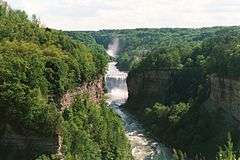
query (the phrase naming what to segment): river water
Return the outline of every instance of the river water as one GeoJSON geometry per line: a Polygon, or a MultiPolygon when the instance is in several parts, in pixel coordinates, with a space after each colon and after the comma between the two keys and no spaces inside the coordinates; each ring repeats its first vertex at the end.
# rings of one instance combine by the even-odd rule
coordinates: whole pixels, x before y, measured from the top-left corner
{"type": "Polygon", "coordinates": [[[108,100],[107,101],[109,104],[113,109],[122,119],[124,123],[125,127],[126,135],[128,138],[130,142],[132,149],[132,154],[135,160],[172,160],[167,148],[163,145],[147,137],[143,127],[142,126],[134,117],[134,116],[129,113],[125,110],[124,111],[124,107],[120,107],[121,105],[125,103],[128,97],[128,93],[126,81],[127,75],[127,74],[128,73],[119,71],[116,66],[116,62],[110,62],[108,66],[108,70],[106,75],[105,78],[105,84],[106,84],[108,100]]]}

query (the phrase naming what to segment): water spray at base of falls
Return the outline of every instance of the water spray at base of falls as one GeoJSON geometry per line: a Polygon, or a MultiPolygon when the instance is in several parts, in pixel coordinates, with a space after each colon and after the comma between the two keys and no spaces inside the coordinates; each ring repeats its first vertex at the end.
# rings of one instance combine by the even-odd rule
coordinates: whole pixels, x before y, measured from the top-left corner
{"type": "Polygon", "coordinates": [[[128,138],[131,144],[132,150],[132,154],[135,160],[152,160],[150,159],[159,160],[169,160],[173,159],[169,155],[167,151],[168,149],[164,146],[150,139],[145,136],[145,132],[142,126],[135,118],[135,117],[130,114],[126,111],[121,108],[120,106],[125,103],[128,97],[128,93],[126,81],[127,75],[128,74],[124,72],[120,72],[116,67],[116,62],[110,62],[108,67],[108,71],[105,77],[105,82],[108,93],[107,94],[108,98],[107,102],[113,109],[122,119],[125,125],[126,135],[128,138]]]}

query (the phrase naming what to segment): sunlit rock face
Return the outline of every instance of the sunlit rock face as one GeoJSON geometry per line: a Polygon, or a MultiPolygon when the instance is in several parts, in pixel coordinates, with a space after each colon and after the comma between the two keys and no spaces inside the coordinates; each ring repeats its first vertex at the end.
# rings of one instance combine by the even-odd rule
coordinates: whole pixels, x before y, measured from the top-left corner
{"type": "Polygon", "coordinates": [[[98,103],[99,102],[102,100],[104,93],[104,81],[103,77],[99,77],[99,78],[90,82],[84,83],[75,88],[64,93],[60,100],[61,110],[62,111],[67,108],[71,107],[76,97],[83,94],[87,94],[91,100],[98,103]]]}

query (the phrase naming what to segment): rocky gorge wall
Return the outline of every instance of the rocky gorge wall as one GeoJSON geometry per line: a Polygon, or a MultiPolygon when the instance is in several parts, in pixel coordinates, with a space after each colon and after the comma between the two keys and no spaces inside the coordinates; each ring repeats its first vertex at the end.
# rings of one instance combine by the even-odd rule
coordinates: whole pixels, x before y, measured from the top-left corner
{"type": "MultiPolygon", "coordinates": [[[[4,158],[4,160],[10,160],[15,159],[24,160],[33,159],[43,154],[57,154],[58,158],[63,160],[62,149],[62,140],[61,136],[57,134],[53,137],[49,137],[47,138],[43,135],[42,137],[36,136],[29,131],[29,134],[27,135],[19,133],[16,133],[14,128],[10,124],[6,124],[4,129],[5,133],[2,134],[0,141],[0,152],[4,152],[0,155],[4,155],[5,151],[7,153],[5,157],[1,157],[0,158],[4,158]]],[[[87,93],[90,99],[98,103],[103,97],[104,93],[104,82],[102,77],[97,80],[87,83],[85,83],[73,89],[68,91],[64,94],[60,100],[60,113],[66,108],[71,107],[72,103],[73,103],[75,98],[79,95],[87,93]]]]}
{"type": "Polygon", "coordinates": [[[207,103],[211,103],[211,105],[213,105],[222,109],[230,114],[236,120],[240,122],[240,80],[239,78],[235,79],[231,78],[221,78],[214,75],[213,74],[210,78],[210,85],[211,83],[210,91],[210,95],[208,100],[207,103]]]}
{"type": "Polygon", "coordinates": [[[128,91],[129,97],[127,103],[130,103],[134,101],[138,103],[137,101],[140,101],[147,104],[149,103],[148,100],[152,101],[152,100],[156,99],[162,101],[163,101],[167,98],[168,98],[171,80],[172,74],[174,74],[174,71],[160,70],[151,70],[147,71],[130,71],[127,79],[128,91]]]}
{"type": "Polygon", "coordinates": [[[73,89],[66,92],[62,97],[60,101],[61,108],[61,112],[62,111],[66,108],[70,107],[74,100],[78,95],[84,94],[88,93],[87,94],[91,100],[95,102],[100,102],[98,101],[102,100],[104,93],[104,78],[102,77],[94,81],[87,83],[85,83],[73,89]]]}
{"type": "MultiPolygon", "coordinates": [[[[128,76],[127,81],[129,96],[127,103],[131,105],[132,102],[141,103],[144,101],[147,104],[149,104],[148,99],[155,99],[160,102],[165,100],[170,94],[170,88],[172,80],[172,76],[176,73],[170,69],[169,71],[165,70],[151,70],[149,71],[131,71],[128,76]]],[[[203,104],[207,107],[212,106],[219,109],[223,109],[226,113],[230,114],[234,119],[240,122],[240,79],[238,78],[235,79],[231,78],[221,78],[214,75],[210,75],[210,94],[208,100],[203,104]]]]}

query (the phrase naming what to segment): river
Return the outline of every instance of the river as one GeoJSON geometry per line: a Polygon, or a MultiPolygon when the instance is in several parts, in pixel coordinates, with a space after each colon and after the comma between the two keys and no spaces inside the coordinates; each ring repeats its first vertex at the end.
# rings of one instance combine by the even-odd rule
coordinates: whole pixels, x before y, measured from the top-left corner
{"type": "Polygon", "coordinates": [[[116,66],[116,62],[110,62],[108,66],[108,70],[106,75],[105,78],[105,84],[106,84],[108,100],[107,101],[108,103],[113,109],[122,119],[124,123],[125,127],[126,135],[128,138],[130,142],[132,150],[132,154],[135,160],[172,160],[167,148],[163,145],[146,136],[146,132],[145,132],[143,127],[136,119],[136,118],[125,110],[124,111],[124,107],[120,107],[121,105],[125,103],[128,97],[128,93],[126,81],[127,75],[127,74],[128,73],[119,71],[116,66]]]}

